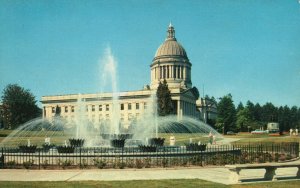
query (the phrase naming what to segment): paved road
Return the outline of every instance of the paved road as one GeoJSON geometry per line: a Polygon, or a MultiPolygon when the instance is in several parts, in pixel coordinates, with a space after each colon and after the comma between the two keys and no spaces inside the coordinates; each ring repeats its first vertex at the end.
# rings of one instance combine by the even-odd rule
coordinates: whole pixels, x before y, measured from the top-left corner
{"type": "MultiPolygon", "coordinates": [[[[0,170],[0,181],[80,181],[84,180],[103,181],[128,180],[148,180],[171,179],[200,179],[215,182],[217,183],[230,184],[229,180],[229,172],[227,168],[221,167],[206,167],[204,168],[189,168],[167,169],[110,169],[100,170],[96,169],[88,170],[22,170],[8,169],[0,170]]],[[[241,170],[241,177],[254,178],[263,177],[265,170],[241,170]]],[[[279,176],[294,177],[297,171],[297,168],[285,168],[276,170],[279,176]]]]}

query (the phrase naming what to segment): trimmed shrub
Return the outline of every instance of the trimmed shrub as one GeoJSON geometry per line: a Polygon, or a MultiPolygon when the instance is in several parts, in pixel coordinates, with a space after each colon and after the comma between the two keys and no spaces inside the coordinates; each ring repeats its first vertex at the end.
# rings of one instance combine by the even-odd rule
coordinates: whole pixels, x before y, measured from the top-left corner
{"type": "Polygon", "coordinates": [[[94,164],[97,168],[102,169],[106,167],[107,163],[105,160],[94,159],[94,164]]]}
{"type": "Polygon", "coordinates": [[[15,162],[17,161],[14,160],[6,162],[6,167],[10,169],[16,168],[17,163],[15,162]]]}
{"type": "Polygon", "coordinates": [[[157,146],[153,145],[140,145],[138,146],[140,151],[143,152],[156,152],[157,150],[157,146]]]}
{"type": "Polygon", "coordinates": [[[32,167],[34,163],[34,160],[31,160],[23,162],[23,166],[27,169],[33,168],[32,167]]]}
{"type": "Polygon", "coordinates": [[[58,146],[56,147],[58,152],[59,153],[74,153],[75,147],[71,146],[58,146]]]}
{"type": "Polygon", "coordinates": [[[20,152],[25,153],[35,153],[37,148],[37,146],[35,145],[29,145],[31,146],[25,145],[21,145],[19,146],[20,152]]]}
{"type": "Polygon", "coordinates": [[[144,167],[143,161],[140,159],[136,159],[135,163],[136,167],[136,168],[140,169],[144,167]]]}
{"type": "Polygon", "coordinates": [[[206,146],[208,145],[205,144],[191,143],[187,143],[189,144],[185,144],[187,152],[188,151],[204,151],[206,150],[206,146]]]}

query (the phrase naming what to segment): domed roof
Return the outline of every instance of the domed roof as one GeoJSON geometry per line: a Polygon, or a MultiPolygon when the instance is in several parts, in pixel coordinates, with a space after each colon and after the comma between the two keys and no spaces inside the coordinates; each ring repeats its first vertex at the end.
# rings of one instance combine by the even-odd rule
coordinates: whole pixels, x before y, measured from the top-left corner
{"type": "Polygon", "coordinates": [[[175,37],[175,32],[174,27],[170,24],[167,32],[168,32],[167,38],[166,39],[164,43],[160,45],[160,46],[157,50],[154,59],[157,59],[161,57],[168,57],[172,56],[174,57],[178,56],[180,57],[187,58],[187,55],[185,50],[179,42],[178,43],[175,37]]]}
{"type": "Polygon", "coordinates": [[[183,48],[181,44],[180,44],[175,40],[167,40],[161,45],[160,46],[156,52],[155,57],[155,58],[161,56],[180,56],[187,57],[185,49],[183,48]]]}

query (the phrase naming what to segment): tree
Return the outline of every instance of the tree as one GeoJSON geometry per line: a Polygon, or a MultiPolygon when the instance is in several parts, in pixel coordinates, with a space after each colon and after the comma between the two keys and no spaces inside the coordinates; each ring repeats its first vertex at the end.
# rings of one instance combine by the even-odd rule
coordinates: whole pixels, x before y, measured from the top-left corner
{"type": "Polygon", "coordinates": [[[242,102],[240,102],[237,107],[236,110],[237,113],[241,110],[245,109],[244,108],[244,106],[242,102]]]}
{"type": "Polygon", "coordinates": [[[259,103],[256,103],[254,107],[253,115],[254,119],[256,122],[260,122],[261,120],[261,107],[259,103]]]}
{"type": "Polygon", "coordinates": [[[296,128],[298,127],[298,113],[297,115],[298,108],[296,106],[292,106],[292,108],[290,110],[290,114],[291,128],[295,129],[296,128]]]}
{"type": "Polygon", "coordinates": [[[250,101],[248,99],[246,106],[247,110],[248,108],[250,119],[250,121],[254,121],[255,119],[254,118],[255,108],[254,104],[250,101]]]}
{"type": "Polygon", "coordinates": [[[272,103],[269,102],[265,104],[262,108],[261,114],[262,120],[265,124],[266,123],[273,121],[276,121],[277,113],[278,110],[277,109],[272,103]]]}
{"type": "Polygon", "coordinates": [[[216,126],[217,130],[220,132],[223,130],[226,135],[227,130],[228,131],[236,131],[236,112],[234,104],[232,98],[231,94],[228,94],[220,99],[220,102],[219,102],[217,107],[218,115],[216,126]]]}
{"type": "Polygon", "coordinates": [[[160,81],[156,94],[157,96],[157,102],[158,108],[157,108],[159,117],[160,116],[165,116],[173,113],[173,107],[170,90],[169,89],[166,80],[164,80],[162,84],[160,81]]]}
{"type": "Polygon", "coordinates": [[[241,131],[247,131],[248,126],[251,126],[252,122],[249,109],[248,108],[244,108],[244,109],[238,111],[237,114],[237,128],[241,131]]]}
{"type": "Polygon", "coordinates": [[[41,115],[41,109],[36,105],[36,101],[34,96],[33,95],[29,90],[25,90],[25,89],[16,84],[9,84],[4,88],[2,98],[2,104],[5,128],[16,128],[20,125],[28,121],[41,115]]]}

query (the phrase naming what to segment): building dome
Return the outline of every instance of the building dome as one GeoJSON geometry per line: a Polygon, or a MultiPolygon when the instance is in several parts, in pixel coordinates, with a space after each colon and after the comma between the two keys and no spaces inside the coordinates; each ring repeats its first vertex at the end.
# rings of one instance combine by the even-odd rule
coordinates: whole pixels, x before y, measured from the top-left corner
{"type": "Polygon", "coordinates": [[[157,50],[150,66],[151,68],[151,89],[157,89],[160,83],[166,81],[169,88],[174,89],[187,89],[192,88],[191,75],[191,67],[192,65],[189,60],[186,52],[182,45],[178,43],[175,37],[175,32],[174,27],[170,24],[167,31],[167,36],[164,42],[160,46],[157,50]]]}
{"type": "Polygon", "coordinates": [[[176,39],[175,36],[175,32],[174,27],[170,24],[167,32],[168,32],[167,38],[166,39],[163,44],[160,45],[155,54],[154,60],[162,58],[175,57],[179,57],[188,59],[187,56],[185,49],[182,46],[176,39]]]}
{"type": "Polygon", "coordinates": [[[183,48],[181,44],[180,44],[175,40],[166,40],[157,50],[155,55],[155,59],[156,58],[167,56],[179,56],[187,58],[186,52],[184,48],[183,48]]]}

